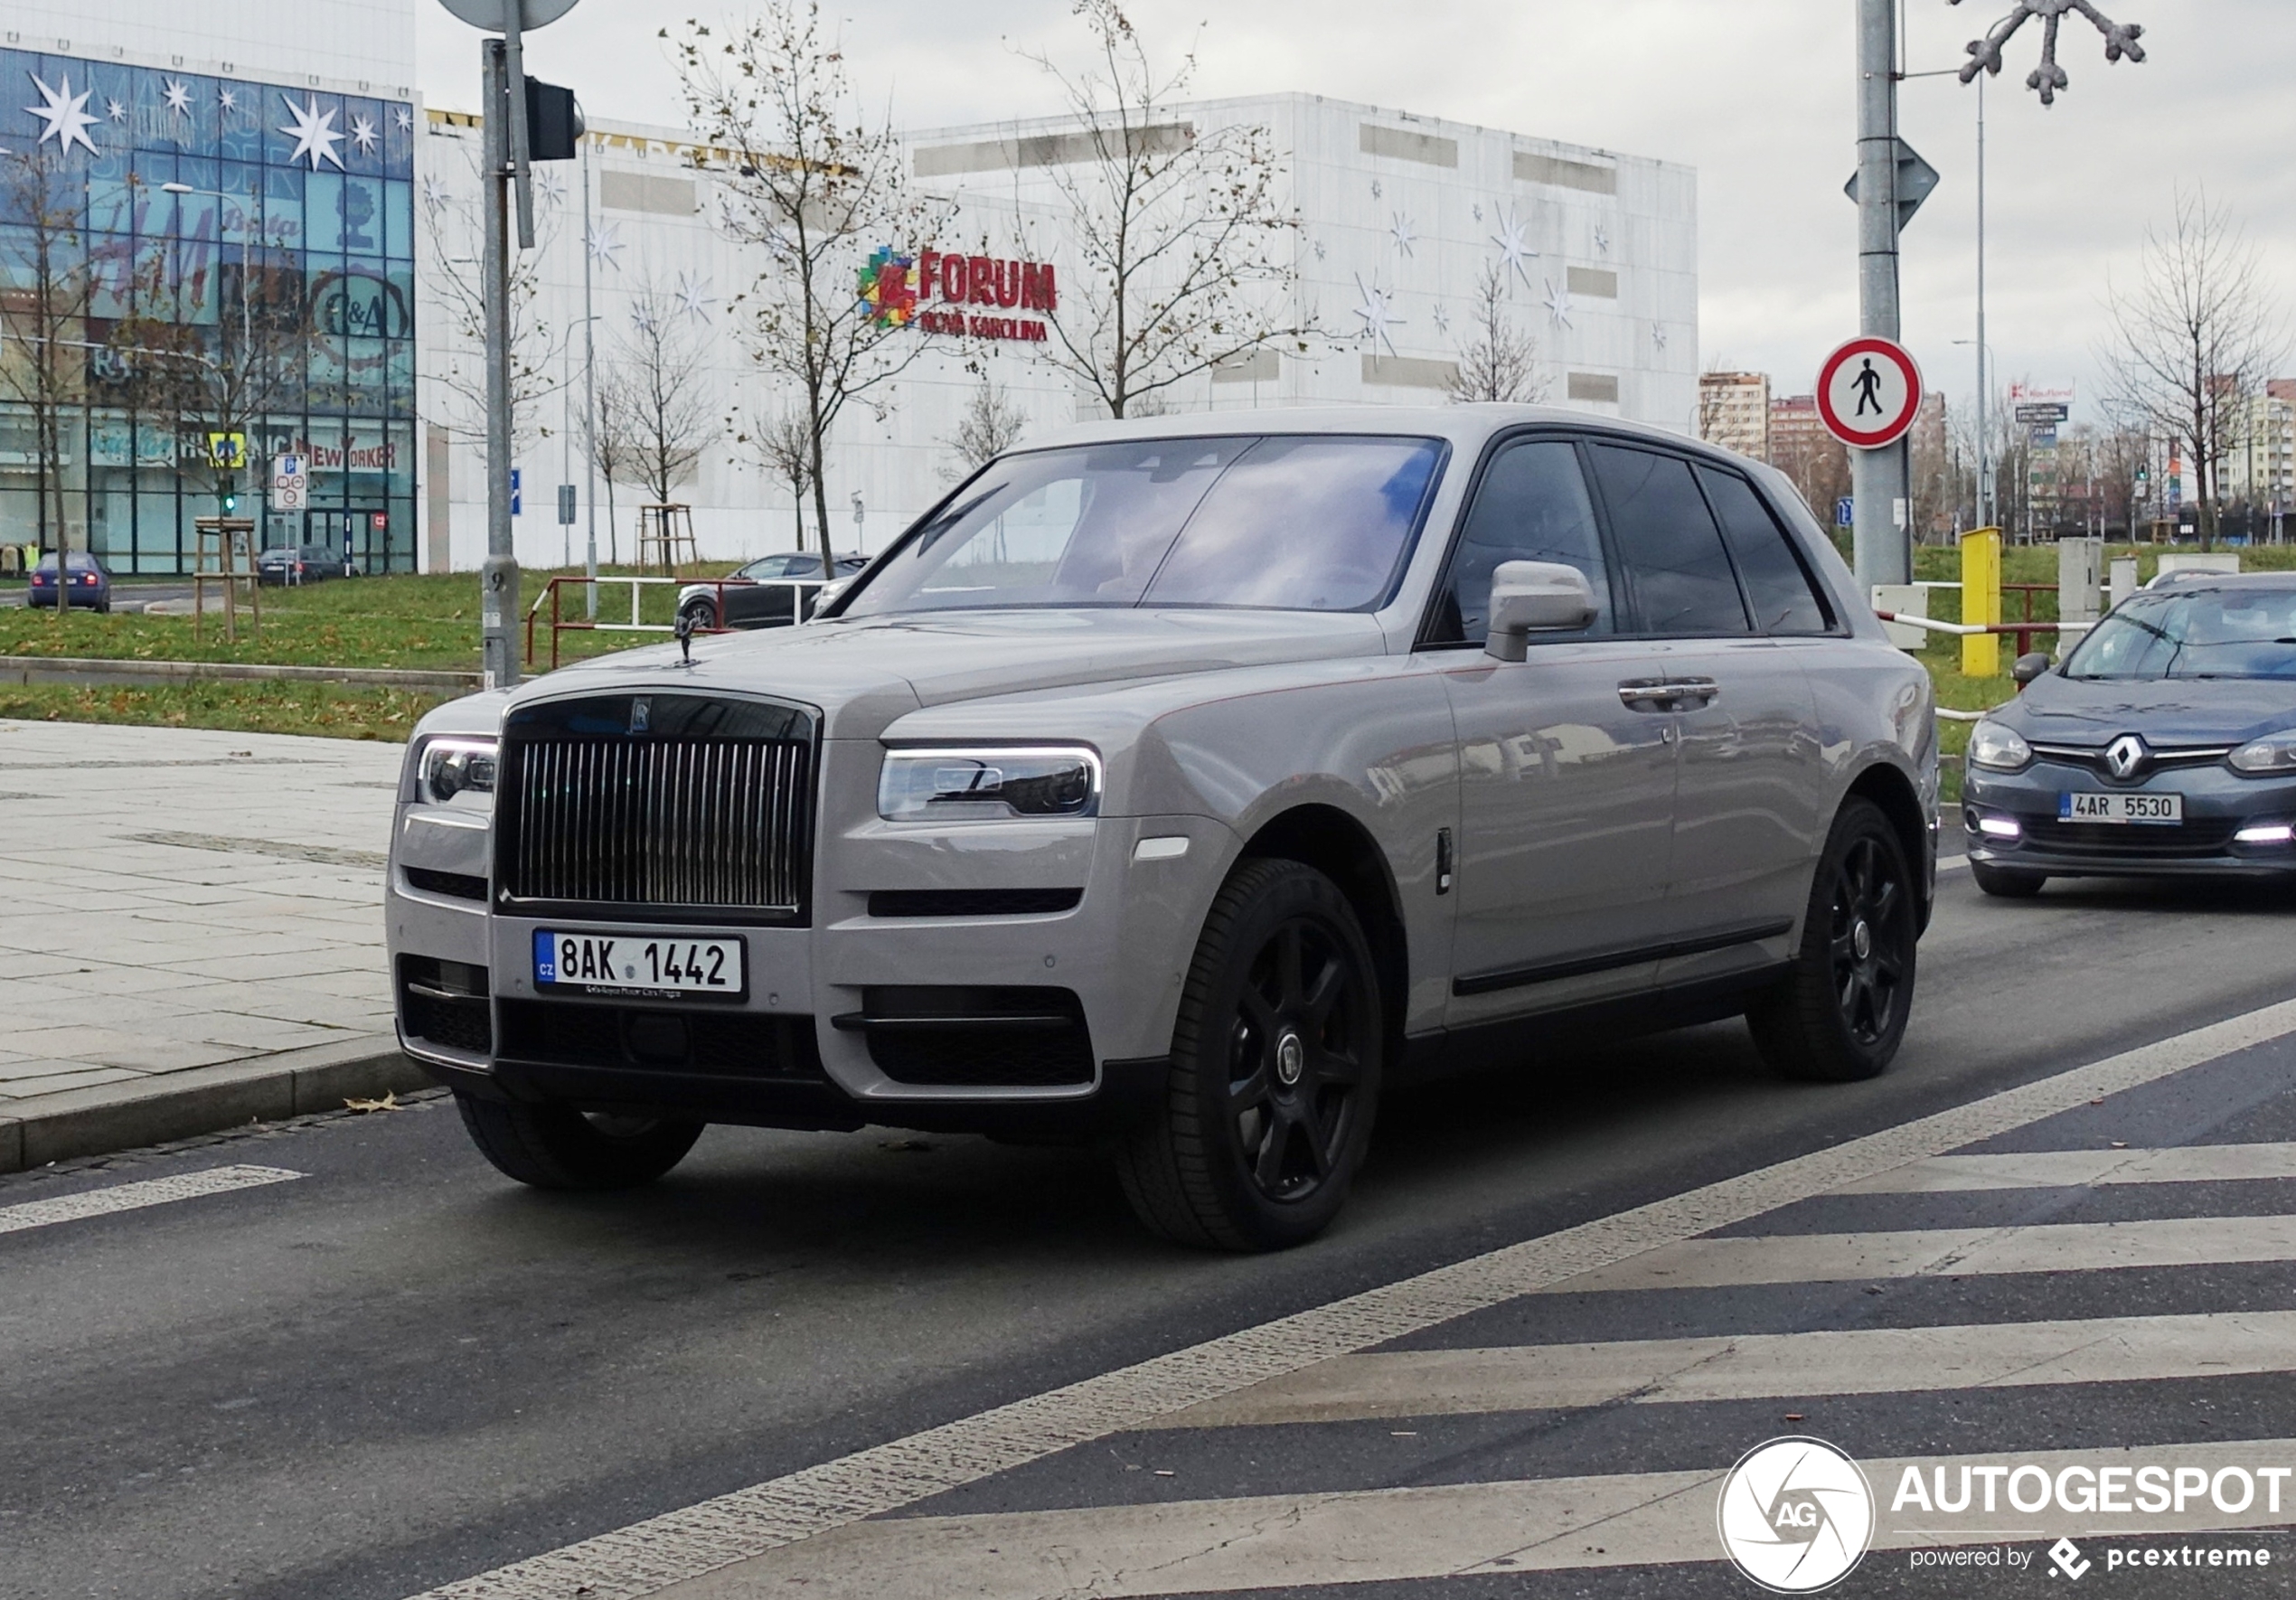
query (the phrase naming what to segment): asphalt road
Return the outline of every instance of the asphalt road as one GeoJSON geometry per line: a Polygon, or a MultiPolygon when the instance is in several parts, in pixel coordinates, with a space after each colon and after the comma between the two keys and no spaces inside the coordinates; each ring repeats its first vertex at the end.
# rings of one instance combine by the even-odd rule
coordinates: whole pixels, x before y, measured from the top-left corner
{"type": "MultiPolygon", "coordinates": [[[[1434,1088],[1387,1108],[1370,1168],[1338,1228],[1311,1247],[1271,1258],[1207,1256],[1161,1247],[1134,1227],[1111,1179],[1086,1156],[964,1139],[714,1129],[663,1184],[635,1195],[574,1199],[521,1191],[485,1166],[441,1099],[0,1180],[0,1404],[10,1469],[0,1476],[0,1595],[401,1597],[1099,1373],[1871,1134],[2296,996],[2296,892],[2221,886],[2056,885],[2037,902],[1985,901],[1961,871],[1944,878],[1905,1050],[1887,1078],[1842,1088],[1783,1086],[1764,1075],[1737,1024],[1559,1052],[1510,1073],[1434,1088]],[[7,1231],[7,1208],[240,1163],[296,1172],[292,1180],[7,1231]]],[[[881,1530],[980,1526],[1033,1539],[1038,1519],[1192,1494],[1216,1499],[1721,1466],[1783,1424],[1784,1402],[1721,1401],[1561,1414],[1492,1405],[1438,1425],[1383,1417],[1122,1435],[1039,1460],[924,1508],[957,1520],[859,1523],[879,1543],[806,1545],[817,1569],[734,1569],[694,1594],[914,1593],[881,1530]],[[1425,1436],[1442,1443],[1441,1465],[1388,1460],[1425,1436]],[[842,1548],[868,1580],[823,1586],[842,1548]]],[[[2088,1274],[2031,1272],[1928,1285],[1806,1284],[1749,1305],[1727,1286],[1536,1297],[1419,1342],[1509,1345],[1871,1324],[1900,1307],[1906,1326],[2296,1307],[2296,1259],[2088,1274]]],[[[1971,1409],[1939,1393],[1866,1394],[1811,1417],[1879,1455],[1967,1449],[2296,1437],[2296,1389],[2282,1373],[2163,1379],[2124,1412],[2030,1388],[1971,1409]]],[[[1825,1195],[1746,1226],[1778,1234],[2253,1214],[2268,1228],[2296,1206],[2295,1181],[2052,1189],[2032,1197],[1825,1195]]],[[[2009,1136],[2007,1150],[2296,1140],[2296,1049],[2272,1048],[2185,1073],[2009,1136]]],[[[1466,1579],[1405,1574],[1346,1589],[1357,1598],[1752,1593],[1723,1566],[1600,1567],[1466,1579]]],[[[1875,1555],[1847,1593],[1981,1593],[1972,1578],[1911,1576],[1875,1555]]],[[[2286,1569],[2150,1594],[2283,1593],[2296,1543],[2282,1541],[2286,1569]]],[[[1287,1580],[1179,1584],[1320,1595],[1337,1579],[1308,1559],[1287,1580]]],[[[1059,1534],[1089,1556],[1093,1530],[1059,1534]]]]}

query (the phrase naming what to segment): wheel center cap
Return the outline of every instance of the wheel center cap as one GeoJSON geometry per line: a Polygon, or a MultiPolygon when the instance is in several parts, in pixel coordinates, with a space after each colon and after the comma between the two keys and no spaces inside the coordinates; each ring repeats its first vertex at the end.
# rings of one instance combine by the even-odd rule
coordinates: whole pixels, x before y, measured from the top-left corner
{"type": "Polygon", "coordinates": [[[1286,1087],[1297,1085],[1303,1074],[1304,1066],[1304,1045],[1297,1033],[1286,1030],[1278,1041],[1275,1052],[1275,1069],[1278,1079],[1286,1087]]]}
{"type": "Polygon", "coordinates": [[[1873,941],[1869,925],[1861,919],[1854,927],[1852,936],[1852,946],[1856,957],[1862,962],[1871,955],[1873,941]]]}

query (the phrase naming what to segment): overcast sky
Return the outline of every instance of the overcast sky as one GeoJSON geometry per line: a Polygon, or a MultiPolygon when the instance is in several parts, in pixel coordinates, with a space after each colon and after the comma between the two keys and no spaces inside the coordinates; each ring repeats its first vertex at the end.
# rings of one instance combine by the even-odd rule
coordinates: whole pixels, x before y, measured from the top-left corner
{"type": "MultiPolygon", "coordinates": [[[[1854,209],[1840,192],[1854,164],[1854,55],[1849,0],[1454,0],[1407,7],[1361,0],[1136,0],[1131,11],[1144,37],[1168,58],[1197,41],[1205,97],[1300,89],[1684,163],[1699,172],[1701,361],[1771,372],[1782,393],[1806,391],[1822,354],[1856,331],[1854,209]]],[[[2038,57],[2039,24],[2028,22],[1988,90],[1989,339],[2004,376],[2078,381],[2084,413],[2094,391],[2108,284],[2132,278],[2146,229],[2169,216],[2176,186],[2202,184],[2244,221],[2281,306],[2296,308],[2296,0],[2100,0],[2117,20],[2143,24],[2148,62],[2107,65],[2095,33],[2068,15],[2060,55],[2073,85],[2046,109],[2021,81],[2038,57]]],[[[1084,37],[1064,0],[874,0],[835,5],[855,83],[907,127],[966,122],[1056,110],[1042,76],[1015,48],[1073,57],[1084,37]]],[[[1971,391],[1975,304],[1975,90],[1944,76],[1903,86],[1902,131],[1944,180],[1904,238],[1905,334],[1933,383],[1963,404],[1971,391]]],[[[682,110],[660,25],[680,13],[656,0],[586,0],[530,42],[530,71],[574,87],[599,117],[678,124],[682,110]]],[[[1907,0],[1908,70],[1952,69],[2008,0],[1907,0]]],[[[420,85],[433,104],[475,105],[476,34],[428,4],[419,8],[420,85]]]]}

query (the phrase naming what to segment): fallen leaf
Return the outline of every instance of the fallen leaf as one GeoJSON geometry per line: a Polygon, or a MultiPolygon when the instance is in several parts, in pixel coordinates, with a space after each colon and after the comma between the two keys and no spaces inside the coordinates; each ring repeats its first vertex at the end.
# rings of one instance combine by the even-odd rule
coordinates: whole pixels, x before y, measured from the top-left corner
{"type": "Polygon", "coordinates": [[[1784,1414],[1783,1419],[1789,1422],[1800,1422],[1804,1420],[1804,1414],[1784,1414]]]}
{"type": "Polygon", "coordinates": [[[396,1101],[394,1092],[389,1092],[380,1099],[346,1098],[344,1103],[347,1109],[361,1114],[394,1111],[401,1108],[396,1101]]]}

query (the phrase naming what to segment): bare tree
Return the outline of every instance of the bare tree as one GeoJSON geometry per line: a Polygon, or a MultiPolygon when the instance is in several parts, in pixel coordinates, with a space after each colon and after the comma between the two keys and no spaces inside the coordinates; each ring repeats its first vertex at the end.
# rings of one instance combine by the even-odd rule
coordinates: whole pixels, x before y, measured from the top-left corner
{"type": "Polygon", "coordinates": [[[1027,425],[1026,415],[993,380],[983,376],[968,399],[955,432],[939,442],[956,456],[960,466],[950,476],[965,476],[1019,443],[1027,425]]]}
{"type": "Polygon", "coordinates": [[[806,419],[786,409],[758,413],[745,425],[736,426],[736,442],[745,447],[749,456],[788,485],[792,494],[795,522],[795,550],[805,549],[805,500],[812,480],[813,437],[806,419]]]}
{"type": "Polygon", "coordinates": [[[2169,231],[2147,229],[2145,259],[2135,288],[2109,295],[2113,334],[2104,355],[2113,408],[2123,419],[2188,449],[2197,475],[2198,531],[2205,543],[2216,538],[2223,459],[2242,438],[2252,401],[2282,349],[2278,317],[2260,277],[2258,256],[2234,219],[2210,202],[2204,189],[2177,193],[2169,231]]]}
{"type": "Polygon", "coordinates": [[[604,388],[612,392],[623,435],[631,451],[635,479],[651,493],[656,504],[670,502],[675,485],[688,479],[718,430],[701,364],[703,353],[679,322],[676,303],[648,287],[638,293],[631,305],[631,327],[617,338],[617,349],[604,388]]]}
{"type": "Polygon", "coordinates": [[[1239,357],[1282,344],[1303,352],[1315,327],[1294,306],[1297,218],[1280,197],[1284,174],[1267,127],[1253,124],[1208,129],[1179,117],[1172,105],[1192,81],[1197,63],[1192,50],[1170,74],[1160,74],[1118,0],[1074,0],[1092,36],[1096,58],[1089,70],[1071,74],[1040,53],[1028,56],[1058,82],[1077,127],[1063,142],[1079,141],[1083,158],[1047,163],[1043,173],[1057,193],[1066,246],[1082,268],[1042,311],[1050,330],[1046,356],[1116,418],[1141,415],[1140,402],[1239,357]]]}
{"type": "Polygon", "coordinates": [[[85,193],[85,177],[70,170],[67,153],[37,150],[8,154],[0,174],[0,194],[15,226],[0,231],[0,270],[5,270],[5,288],[0,288],[0,322],[6,334],[0,350],[0,391],[24,408],[34,427],[37,542],[57,553],[60,585],[70,540],[66,504],[64,426],[67,417],[85,405],[90,344],[86,324],[97,278],[80,220],[85,193]]]}
{"type": "Polygon", "coordinates": [[[888,122],[865,120],[853,103],[839,47],[822,36],[819,6],[812,0],[769,0],[764,16],[740,24],[721,41],[701,24],[688,22],[675,58],[692,122],[702,144],[727,152],[728,165],[717,173],[726,228],[737,238],[766,247],[767,265],[733,306],[746,315],[748,353],[761,369],[795,391],[808,442],[805,473],[827,569],[833,569],[824,468],[826,440],[847,404],[867,399],[914,361],[924,345],[897,312],[857,297],[853,287],[870,245],[924,236],[938,208],[915,196],[907,183],[899,146],[888,122]]]}
{"type": "Polygon", "coordinates": [[[608,506],[608,564],[618,564],[617,485],[634,485],[641,480],[643,445],[641,420],[628,401],[626,387],[610,372],[597,388],[590,445],[591,459],[607,485],[608,506]]]}
{"type": "Polygon", "coordinates": [[[1502,402],[1534,403],[1546,400],[1549,385],[1538,371],[1539,346],[1536,335],[1517,326],[1509,311],[1507,280],[1499,263],[1486,265],[1478,285],[1473,310],[1458,351],[1457,372],[1446,388],[1449,398],[1455,402],[1502,402]]]}
{"type": "MultiPolygon", "coordinates": [[[[450,398],[440,419],[451,433],[479,442],[486,438],[487,380],[485,360],[486,299],[481,260],[482,222],[464,203],[426,185],[422,202],[428,213],[424,238],[424,289],[430,310],[451,328],[455,339],[443,361],[427,364],[425,375],[450,398]]],[[[560,359],[568,330],[553,327],[541,311],[541,264],[555,237],[555,207],[546,202],[537,224],[537,249],[510,252],[508,283],[512,453],[514,459],[549,432],[541,402],[562,386],[566,364],[560,359]]],[[[472,165],[474,192],[483,184],[476,155],[466,146],[461,155],[472,165]]]]}

